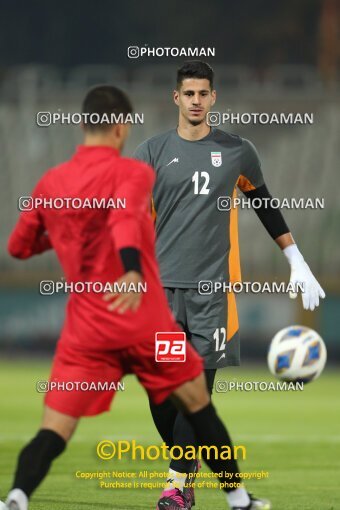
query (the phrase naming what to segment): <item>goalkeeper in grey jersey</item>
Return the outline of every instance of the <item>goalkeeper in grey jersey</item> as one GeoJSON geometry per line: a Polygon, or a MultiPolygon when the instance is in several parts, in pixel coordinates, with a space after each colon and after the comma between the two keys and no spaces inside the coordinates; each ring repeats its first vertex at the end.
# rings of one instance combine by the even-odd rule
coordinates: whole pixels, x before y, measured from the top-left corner
{"type": "MultiPolygon", "coordinates": [[[[209,65],[200,61],[186,62],[178,71],[174,100],[179,109],[178,127],[145,141],[135,151],[134,157],[152,165],[156,172],[156,181],[153,193],[153,206],[157,239],[156,246],[162,281],[169,303],[178,322],[186,333],[188,339],[204,359],[207,384],[211,393],[217,368],[239,364],[239,344],[238,321],[235,297],[232,292],[211,292],[208,282],[240,282],[236,208],[220,211],[218,197],[235,195],[237,187],[251,200],[271,197],[265,184],[257,151],[248,140],[209,126],[205,117],[215,103],[216,92],[213,88],[213,71],[209,65]]],[[[291,283],[302,283],[305,290],[302,296],[304,308],[312,310],[317,306],[324,293],[301,255],[279,210],[264,206],[256,209],[259,219],[286,256],[291,266],[291,283]]],[[[151,405],[152,414],[157,428],[165,442],[170,446],[175,444],[183,447],[195,444],[194,434],[184,416],[176,410],[169,400],[158,406],[151,405]]],[[[197,470],[197,462],[171,460],[168,486],[158,503],[159,510],[189,508],[194,504],[194,491],[185,487],[183,473],[197,470]]],[[[251,497],[243,487],[227,491],[227,499],[232,509],[270,508],[269,502],[251,497]]]]}

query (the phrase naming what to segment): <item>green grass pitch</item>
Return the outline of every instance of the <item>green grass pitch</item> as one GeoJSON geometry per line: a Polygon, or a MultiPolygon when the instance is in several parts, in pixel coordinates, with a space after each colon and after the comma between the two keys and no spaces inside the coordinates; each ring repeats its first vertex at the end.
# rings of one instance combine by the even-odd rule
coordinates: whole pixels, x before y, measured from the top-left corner
{"type": "MultiPolygon", "coordinates": [[[[340,417],[338,376],[335,370],[327,369],[318,381],[306,386],[303,392],[243,392],[215,393],[213,399],[236,444],[244,444],[247,449],[247,459],[241,463],[242,470],[248,472],[265,470],[269,472],[269,479],[250,481],[247,486],[249,490],[272,501],[274,510],[335,510],[340,508],[339,473],[340,417]]],[[[65,452],[54,464],[48,477],[39,488],[32,498],[30,510],[89,510],[93,509],[114,510],[154,510],[160,489],[100,489],[98,480],[80,480],[75,477],[75,471],[167,471],[167,461],[133,461],[126,459],[119,461],[102,461],[96,457],[96,444],[103,439],[117,440],[122,439],[135,440],[142,445],[161,444],[160,439],[152,423],[144,390],[138,385],[134,377],[128,376],[125,380],[125,392],[118,393],[111,412],[98,417],[83,419],[71,443],[65,452]]],[[[4,499],[11,482],[17,455],[22,446],[35,434],[41,415],[43,395],[36,392],[35,383],[48,377],[49,363],[45,361],[21,361],[1,360],[0,365],[1,424],[0,435],[0,499],[4,499]]],[[[245,367],[223,370],[218,373],[217,379],[231,379],[256,381],[271,380],[265,366],[261,368],[245,367]]],[[[226,510],[227,506],[224,496],[218,489],[201,489],[196,491],[196,510],[226,510]]]]}

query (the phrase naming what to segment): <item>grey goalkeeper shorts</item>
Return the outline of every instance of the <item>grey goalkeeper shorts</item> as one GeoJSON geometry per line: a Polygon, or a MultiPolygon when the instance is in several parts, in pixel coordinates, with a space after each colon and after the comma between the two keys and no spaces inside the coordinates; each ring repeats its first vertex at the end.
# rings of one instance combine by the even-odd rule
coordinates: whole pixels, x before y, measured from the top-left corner
{"type": "MultiPolygon", "coordinates": [[[[204,360],[206,369],[216,369],[240,364],[240,355],[239,334],[238,330],[232,334],[231,338],[227,340],[228,332],[227,324],[231,317],[228,317],[228,304],[227,295],[223,292],[203,295],[199,293],[197,289],[189,288],[164,288],[171,309],[177,322],[186,333],[188,339],[204,360]]],[[[235,308],[232,313],[237,313],[235,308]]]]}

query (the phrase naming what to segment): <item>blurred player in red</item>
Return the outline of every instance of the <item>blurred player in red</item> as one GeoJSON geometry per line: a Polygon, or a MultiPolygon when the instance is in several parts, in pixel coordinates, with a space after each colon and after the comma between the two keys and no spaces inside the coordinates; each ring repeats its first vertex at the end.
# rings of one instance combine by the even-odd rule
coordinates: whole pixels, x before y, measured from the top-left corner
{"type": "MultiPolygon", "coordinates": [[[[91,123],[88,116],[84,125],[85,141],[70,160],[51,169],[40,179],[32,194],[33,206],[39,198],[40,205],[22,213],[9,240],[9,251],[14,258],[25,259],[53,248],[57,255],[68,283],[85,282],[117,282],[132,287],[145,282],[148,292],[99,293],[95,292],[71,293],[67,305],[66,317],[52,366],[51,382],[117,382],[127,373],[135,373],[153,402],[158,404],[171,397],[185,412],[201,445],[222,447],[231,444],[229,436],[211,403],[204,376],[202,359],[188,343],[185,363],[162,362],[157,364],[155,360],[155,335],[157,331],[175,332],[180,331],[169,308],[160,280],[155,254],[155,234],[149,206],[155,172],[147,164],[119,156],[128,135],[129,127],[126,123],[91,123]],[[125,202],[125,207],[106,207],[96,208],[67,206],[55,208],[51,205],[56,198],[65,200],[70,198],[82,201],[96,199],[109,203],[110,199],[118,204],[118,198],[125,202]]],[[[24,447],[19,456],[12,488],[3,507],[12,510],[27,510],[29,497],[48,473],[52,461],[62,453],[75,430],[80,417],[100,414],[109,409],[113,396],[112,391],[62,391],[50,390],[46,395],[43,419],[40,430],[31,442],[24,447]]],[[[125,116],[132,112],[130,101],[122,91],[111,86],[101,86],[93,89],[87,94],[83,104],[83,113],[109,116],[113,114],[125,116]]],[[[212,471],[238,473],[238,467],[235,460],[205,459],[212,471]]],[[[229,483],[231,479],[222,477],[219,481],[229,483]]]]}

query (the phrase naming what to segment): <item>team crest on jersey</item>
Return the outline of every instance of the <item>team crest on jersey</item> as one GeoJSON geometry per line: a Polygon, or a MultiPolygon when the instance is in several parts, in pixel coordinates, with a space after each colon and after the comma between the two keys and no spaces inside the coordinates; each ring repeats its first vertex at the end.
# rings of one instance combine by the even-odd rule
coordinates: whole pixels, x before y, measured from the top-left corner
{"type": "Polygon", "coordinates": [[[222,164],[222,157],[221,152],[211,152],[211,159],[212,165],[216,167],[220,167],[222,164]]]}

